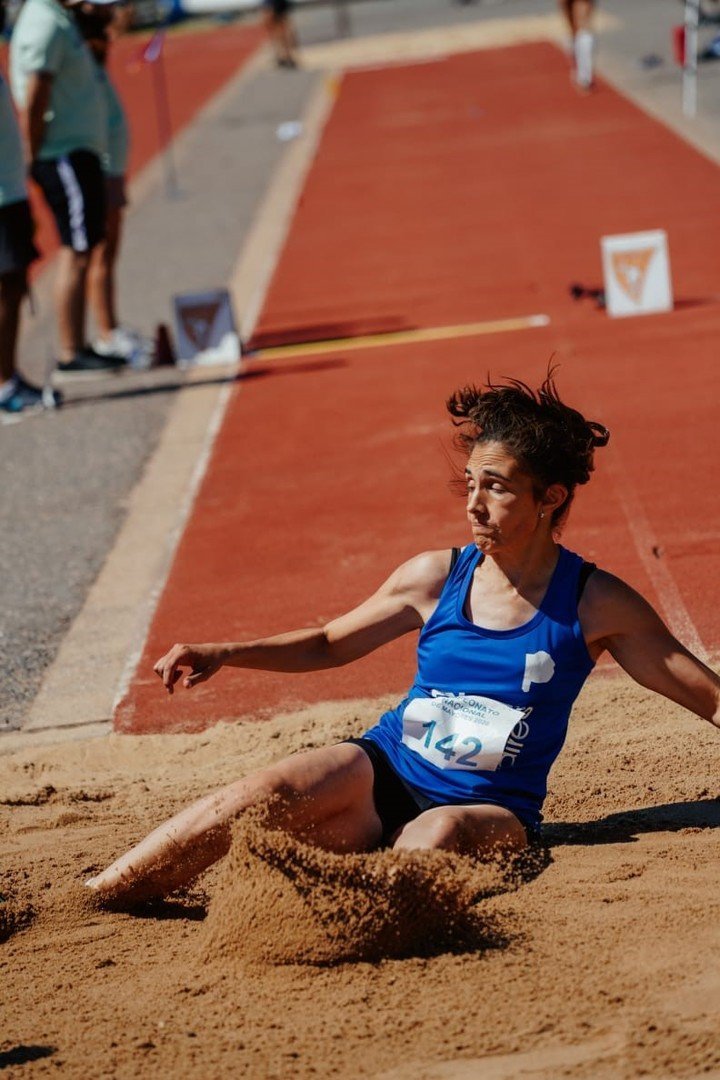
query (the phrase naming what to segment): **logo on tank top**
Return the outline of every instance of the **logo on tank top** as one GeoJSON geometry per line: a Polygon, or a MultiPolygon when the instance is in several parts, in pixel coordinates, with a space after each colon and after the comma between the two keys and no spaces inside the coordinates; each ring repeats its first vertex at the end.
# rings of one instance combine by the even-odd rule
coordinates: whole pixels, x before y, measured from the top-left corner
{"type": "Polygon", "coordinates": [[[522,684],[522,692],[529,693],[532,684],[539,684],[548,683],[552,678],[555,672],[555,663],[550,654],[542,650],[535,653],[526,654],[524,678],[522,684]]]}

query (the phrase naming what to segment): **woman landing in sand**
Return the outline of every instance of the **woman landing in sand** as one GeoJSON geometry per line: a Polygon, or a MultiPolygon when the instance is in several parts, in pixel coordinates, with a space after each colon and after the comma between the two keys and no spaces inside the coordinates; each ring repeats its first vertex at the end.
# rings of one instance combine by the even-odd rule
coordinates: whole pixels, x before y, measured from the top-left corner
{"type": "Polygon", "coordinates": [[[518,852],[538,833],[548,773],[564,742],[571,706],[599,656],[607,650],[632,678],[720,727],[720,679],[675,639],[649,604],[626,584],[557,544],[555,536],[568,511],[576,486],[589,481],[595,448],[607,444],[608,432],[561,402],[550,375],[536,394],[520,382],[459,390],[447,403],[466,453],[467,514],[473,541],[461,550],[430,550],[406,562],[362,605],[323,626],[238,644],[175,645],[154,666],[169,694],[180,679],[187,689],[205,681],[223,666],[297,673],[346,664],[409,632],[419,631],[417,673],[407,698],[361,738],[293,755],[201,799],[165,823],[87,885],[103,897],[134,902],[164,895],[191,881],[230,849],[232,821],[249,806],[266,802],[270,823],[334,852],[359,852],[387,845],[397,849],[438,848],[482,855],[518,852]]]}

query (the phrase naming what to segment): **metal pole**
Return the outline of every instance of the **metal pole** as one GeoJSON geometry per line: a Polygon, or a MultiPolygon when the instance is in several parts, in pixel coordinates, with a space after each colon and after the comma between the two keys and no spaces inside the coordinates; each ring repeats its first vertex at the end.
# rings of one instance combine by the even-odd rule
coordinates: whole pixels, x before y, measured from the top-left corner
{"type": "Polygon", "coordinates": [[[697,110],[698,84],[698,30],[700,14],[700,0],[685,0],[685,24],[683,80],[682,98],[684,115],[688,117],[695,117],[697,110]]]}
{"type": "Polygon", "coordinates": [[[339,38],[346,38],[351,36],[352,30],[348,0],[335,0],[336,18],[336,36],[339,38]]]}
{"type": "Polygon", "coordinates": [[[179,190],[172,146],[172,126],[170,114],[168,90],[163,57],[164,47],[163,41],[156,57],[151,60],[151,66],[153,70],[153,82],[155,93],[156,112],[159,142],[163,154],[165,177],[165,190],[167,198],[176,198],[179,194],[179,190]]]}

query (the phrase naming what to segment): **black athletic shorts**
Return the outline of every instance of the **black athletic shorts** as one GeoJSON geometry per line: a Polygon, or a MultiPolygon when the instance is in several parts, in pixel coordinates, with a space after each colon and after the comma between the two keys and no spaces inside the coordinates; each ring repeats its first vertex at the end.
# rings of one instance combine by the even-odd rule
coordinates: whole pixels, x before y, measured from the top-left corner
{"type": "MultiPolygon", "coordinates": [[[[370,738],[351,738],[344,741],[358,746],[368,755],[374,770],[373,799],[383,829],[381,842],[383,846],[387,846],[398,829],[419,816],[423,812],[446,804],[436,802],[416,790],[396,773],[383,750],[370,738]]],[[[529,843],[538,843],[541,838],[540,827],[525,821],[516,814],[525,829],[529,843]]],[[[482,800],[469,804],[478,805],[482,800]]]]}
{"type": "Polygon", "coordinates": [[[373,794],[374,804],[383,827],[382,845],[387,846],[397,830],[417,817],[423,812],[441,805],[418,792],[398,776],[381,748],[373,740],[365,738],[351,738],[344,741],[360,747],[370,759],[374,771],[373,794]]]}
{"type": "Polygon", "coordinates": [[[106,212],[106,184],[99,157],[89,150],[78,150],[56,159],[37,160],[32,164],[31,175],[39,186],[54,216],[62,245],[69,247],[79,253],[88,251],[104,239],[106,212]]]}
{"type": "Polygon", "coordinates": [[[27,199],[0,206],[0,275],[22,272],[37,258],[39,254],[33,242],[34,224],[27,199]]]}

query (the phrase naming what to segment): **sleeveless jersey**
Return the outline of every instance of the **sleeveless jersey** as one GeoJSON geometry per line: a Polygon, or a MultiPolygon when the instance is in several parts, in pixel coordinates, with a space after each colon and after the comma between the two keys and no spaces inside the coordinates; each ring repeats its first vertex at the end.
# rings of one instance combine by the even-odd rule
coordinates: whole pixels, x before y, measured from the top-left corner
{"type": "Polygon", "coordinates": [[[511,630],[489,630],[473,624],[465,614],[466,599],[482,554],[472,543],[464,548],[446,581],[436,608],[419,635],[417,675],[407,697],[365,734],[384,751],[397,774],[415,790],[438,804],[495,803],[512,810],[527,826],[537,827],[542,819],[541,808],[546,794],[548,773],[565,740],[570,710],[593,665],[584,640],[577,613],[578,582],[583,559],[560,546],[558,562],[541,606],[528,623],[511,630]]]}

